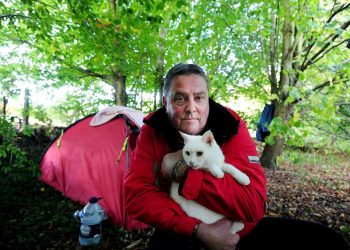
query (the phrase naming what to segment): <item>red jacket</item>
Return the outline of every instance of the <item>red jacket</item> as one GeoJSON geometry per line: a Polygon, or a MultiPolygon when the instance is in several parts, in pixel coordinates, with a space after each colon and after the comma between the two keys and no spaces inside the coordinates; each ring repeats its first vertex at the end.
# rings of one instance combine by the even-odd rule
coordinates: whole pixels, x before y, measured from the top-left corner
{"type": "MultiPolygon", "coordinates": [[[[205,206],[234,220],[243,220],[245,227],[240,236],[246,235],[263,216],[265,212],[266,192],[266,179],[260,163],[256,161],[257,154],[255,145],[249,134],[244,122],[235,112],[220,105],[210,99],[210,111],[207,124],[204,131],[211,129],[225,156],[225,161],[233,165],[248,175],[250,179],[250,183],[247,187],[240,184],[227,174],[221,179],[214,178],[211,174],[205,171],[189,169],[186,179],[182,187],[181,193],[185,198],[194,200],[205,206]]],[[[160,166],[164,155],[182,148],[183,142],[178,132],[171,126],[164,109],[164,107],[144,118],[145,125],[141,129],[132,161],[125,182],[125,199],[128,214],[140,221],[164,229],[187,235],[191,235],[194,226],[198,223],[197,219],[187,216],[180,207],[168,194],[169,183],[164,182],[160,177],[160,166]]]]}

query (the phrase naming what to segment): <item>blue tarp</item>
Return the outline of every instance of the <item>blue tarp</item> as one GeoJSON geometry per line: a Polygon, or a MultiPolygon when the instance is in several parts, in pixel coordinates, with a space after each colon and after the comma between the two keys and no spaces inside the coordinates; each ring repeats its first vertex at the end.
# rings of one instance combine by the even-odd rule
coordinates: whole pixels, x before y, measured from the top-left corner
{"type": "Polygon", "coordinates": [[[274,105],[272,104],[266,104],[260,117],[259,123],[258,124],[258,128],[256,132],[256,137],[258,141],[262,141],[262,143],[265,139],[270,133],[269,129],[268,131],[268,126],[271,122],[273,117],[274,107],[274,105]]]}

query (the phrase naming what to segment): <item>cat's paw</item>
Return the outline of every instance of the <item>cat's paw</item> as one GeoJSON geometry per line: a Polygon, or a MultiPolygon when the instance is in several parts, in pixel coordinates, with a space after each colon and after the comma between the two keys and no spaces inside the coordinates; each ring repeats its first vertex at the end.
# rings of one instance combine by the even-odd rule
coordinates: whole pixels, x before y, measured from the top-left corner
{"type": "Polygon", "coordinates": [[[237,180],[240,184],[244,185],[248,185],[250,184],[250,180],[248,176],[245,174],[241,174],[237,180]]]}
{"type": "Polygon", "coordinates": [[[215,178],[223,178],[224,176],[224,172],[219,170],[220,169],[211,169],[210,172],[215,178]]]}
{"type": "Polygon", "coordinates": [[[224,177],[224,173],[222,172],[217,172],[216,175],[213,176],[216,178],[223,178],[224,177]]]}
{"type": "Polygon", "coordinates": [[[224,173],[221,169],[217,168],[211,168],[213,169],[209,169],[209,171],[214,177],[219,179],[224,178],[224,173]]]}

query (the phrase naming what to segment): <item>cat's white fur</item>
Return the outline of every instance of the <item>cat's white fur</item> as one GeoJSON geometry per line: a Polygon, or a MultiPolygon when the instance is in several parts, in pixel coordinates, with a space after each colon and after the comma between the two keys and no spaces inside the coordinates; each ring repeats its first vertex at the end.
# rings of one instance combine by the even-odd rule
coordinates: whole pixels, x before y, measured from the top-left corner
{"type": "MultiPolygon", "coordinates": [[[[250,181],[249,177],[232,165],[225,163],[225,158],[220,148],[216,142],[210,129],[201,136],[188,135],[181,132],[180,133],[184,139],[184,147],[182,150],[182,155],[187,165],[195,169],[200,169],[208,171],[216,178],[224,178],[224,172],[230,174],[242,185],[249,185],[250,181]]],[[[224,217],[224,216],[209,209],[192,200],[187,200],[178,194],[179,183],[173,182],[170,189],[170,195],[181,207],[186,213],[188,215],[209,224],[213,223],[224,217]]],[[[244,228],[244,224],[241,222],[234,222],[231,231],[233,234],[240,231],[244,228]]]]}

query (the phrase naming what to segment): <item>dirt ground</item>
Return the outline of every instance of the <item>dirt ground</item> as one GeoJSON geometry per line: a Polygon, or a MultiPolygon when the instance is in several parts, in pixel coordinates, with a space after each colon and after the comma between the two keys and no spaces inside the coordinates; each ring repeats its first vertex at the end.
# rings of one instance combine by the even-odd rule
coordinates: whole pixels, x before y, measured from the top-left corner
{"type": "MultiPolygon", "coordinates": [[[[59,192],[39,181],[36,177],[31,177],[27,182],[19,184],[15,183],[3,186],[0,190],[0,249],[81,249],[138,250],[145,249],[149,238],[152,233],[152,228],[140,231],[129,232],[117,227],[108,220],[103,222],[103,235],[101,243],[97,246],[84,247],[79,246],[78,239],[79,221],[75,220],[72,215],[76,210],[81,209],[82,205],[72,201],[64,196],[59,192]]],[[[315,164],[294,165],[290,164],[283,164],[277,171],[265,170],[267,179],[268,195],[268,207],[267,216],[280,216],[303,219],[322,223],[342,233],[350,246],[350,163],[340,167],[327,167],[315,164]]]]}

